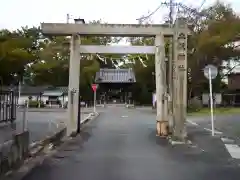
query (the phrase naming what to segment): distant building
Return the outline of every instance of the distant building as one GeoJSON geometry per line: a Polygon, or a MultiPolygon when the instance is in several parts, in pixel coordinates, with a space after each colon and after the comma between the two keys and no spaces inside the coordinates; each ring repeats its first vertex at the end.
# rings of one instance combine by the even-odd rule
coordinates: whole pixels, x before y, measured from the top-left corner
{"type": "Polygon", "coordinates": [[[49,87],[45,89],[42,93],[40,99],[42,101],[46,104],[60,104],[62,105],[66,103],[67,101],[68,103],[68,87],[49,87]]]}
{"type": "MultiPolygon", "coordinates": [[[[48,87],[44,86],[21,86],[20,95],[20,97],[18,101],[18,104],[23,104],[25,100],[30,100],[28,99],[35,100],[40,100],[41,95],[44,90],[45,89],[48,87]]],[[[15,87],[15,92],[18,93],[19,93],[19,91],[18,87],[15,87]]]]}
{"type": "Polygon", "coordinates": [[[228,89],[231,90],[235,90],[240,89],[240,73],[232,73],[228,75],[228,89]]]}
{"type": "Polygon", "coordinates": [[[240,74],[239,72],[236,72],[229,74],[227,80],[228,78],[228,90],[226,90],[223,94],[224,104],[229,105],[235,106],[239,106],[240,104],[240,74]]]}
{"type": "Polygon", "coordinates": [[[100,71],[96,73],[95,79],[95,83],[99,85],[99,87],[97,95],[97,99],[98,99],[100,103],[122,103],[129,104],[133,103],[132,97],[132,93],[130,88],[136,81],[135,75],[132,69],[130,68],[128,69],[100,69],[100,71]]]}
{"type": "MultiPolygon", "coordinates": [[[[18,104],[23,104],[25,100],[41,101],[45,104],[63,104],[67,102],[68,100],[68,88],[67,86],[63,87],[43,86],[30,86],[22,85],[20,88],[20,98],[18,98],[18,104]]],[[[19,96],[19,88],[18,86],[12,87],[6,87],[6,86],[2,88],[6,90],[12,90],[15,92],[16,96],[19,96]]]]}

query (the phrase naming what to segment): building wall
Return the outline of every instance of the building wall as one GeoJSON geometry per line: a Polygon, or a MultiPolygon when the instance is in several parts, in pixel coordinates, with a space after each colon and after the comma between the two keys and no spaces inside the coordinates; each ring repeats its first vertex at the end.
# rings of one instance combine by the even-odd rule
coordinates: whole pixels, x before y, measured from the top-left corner
{"type": "MultiPolygon", "coordinates": [[[[24,104],[24,100],[25,101],[29,99],[29,95],[21,95],[18,101],[18,104],[24,104]]],[[[38,96],[32,96],[31,94],[32,100],[37,100],[38,96]]]]}
{"type": "MultiPolygon", "coordinates": [[[[66,102],[68,102],[68,96],[66,95],[67,96],[62,97],[64,96],[58,97],[58,98],[61,102],[63,104],[66,102]]],[[[41,99],[44,103],[45,105],[46,103],[46,101],[49,100],[49,96],[42,96],[41,99]]]]}
{"type": "MultiPolygon", "coordinates": [[[[218,105],[222,104],[222,94],[220,93],[215,93],[217,94],[213,94],[213,98],[216,99],[214,101],[216,105],[218,105]]],[[[209,94],[207,93],[203,93],[202,96],[202,104],[204,105],[208,105],[209,103],[209,94]]]]}
{"type": "Polygon", "coordinates": [[[155,107],[156,99],[156,93],[153,93],[152,102],[153,107],[155,107]]]}
{"type": "MultiPolygon", "coordinates": [[[[19,101],[18,99],[18,104],[24,104],[25,101],[29,99],[29,95],[21,95],[19,101]]],[[[59,97],[59,101],[60,100],[62,104],[66,102],[68,102],[68,96],[67,95],[63,97],[59,97]]],[[[50,98],[47,96],[42,96],[41,98],[41,102],[42,100],[45,105],[46,103],[46,101],[50,98]]],[[[35,96],[31,95],[33,101],[34,100],[38,100],[38,96],[35,96]]]]}
{"type": "Polygon", "coordinates": [[[45,105],[47,100],[48,100],[48,96],[42,96],[41,98],[41,102],[42,100],[45,105]]]}
{"type": "Polygon", "coordinates": [[[228,76],[228,89],[233,90],[240,89],[240,74],[239,73],[237,74],[232,74],[228,76]]]}

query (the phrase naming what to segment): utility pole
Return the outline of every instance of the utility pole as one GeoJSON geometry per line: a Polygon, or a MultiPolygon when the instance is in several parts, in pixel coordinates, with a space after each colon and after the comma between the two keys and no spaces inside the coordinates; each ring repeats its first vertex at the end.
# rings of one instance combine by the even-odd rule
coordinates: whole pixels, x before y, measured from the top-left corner
{"type": "MultiPolygon", "coordinates": [[[[170,133],[173,133],[174,124],[173,109],[174,108],[173,103],[173,70],[173,38],[171,37],[169,41],[169,52],[168,75],[169,97],[170,97],[168,105],[169,105],[169,129],[170,133]]],[[[174,9],[173,0],[170,0],[169,13],[169,21],[170,27],[173,27],[173,17],[174,9]]]]}
{"type": "Polygon", "coordinates": [[[169,13],[169,22],[172,27],[173,21],[173,13],[174,9],[173,0],[170,0],[169,13]]]}
{"type": "MultiPolygon", "coordinates": [[[[167,116],[169,124],[168,123],[169,129],[169,133],[173,133],[174,122],[173,111],[173,39],[171,36],[169,39],[168,56],[168,66],[165,68],[168,68],[168,72],[167,70],[168,76],[168,80],[166,85],[168,90],[168,97],[169,97],[166,103],[167,105],[167,116]]],[[[173,26],[173,19],[174,7],[173,0],[170,0],[169,3],[164,3],[162,4],[169,5],[169,13],[168,17],[169,21],[169,27],[172,28],[173,26]]]]}
{"type": "Polygon", "coordinates": [[[69,23],[70,17],[69,13],[68,15],[67,13],[66,22],[69,23]]]}

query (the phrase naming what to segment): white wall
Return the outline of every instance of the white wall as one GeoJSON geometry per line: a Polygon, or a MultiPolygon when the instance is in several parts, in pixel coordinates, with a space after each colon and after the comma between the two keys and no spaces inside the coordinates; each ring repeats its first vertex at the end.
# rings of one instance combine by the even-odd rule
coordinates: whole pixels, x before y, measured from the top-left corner
{"type": "Polygon", "coordinates": [[[202,93],[202,104],[204,105],[208,105],[209,101],[209,94],[204,93],[203,95],[202,93]]]}
{"type": "MultiPolygon", "coordinates": [[[[29,96],[27,95],[21,95],[19,99],[18,100],[18,104],[23,104],[24,102],[25,101],[29,99],[29,96]]],[[[37,100],[37,97],[39,96],[32,96],[32,100],[37,100]]]]}
{"type": "Polygon", "coordinates": [[[222,102],[222,94],[221,93],[217,93],[216,95],[215,93],[215,103],[217,104],[221,104],[222,102]]]}
{"type": "MultiPolygon", "coordinates": [[[[215,99],[215,103],[218,105],[222,103],[222,94],[220,93],[215,93],[217,94],[213,94],[213,95],[215,99]]],[[[209,94],[207,93],[203,93],[202,96],[202,104],[204,105],[208,105],[209,101],[209,94]]]]}
{"type": "Polygon", "coordinates": [[[155,106],[156,98],[156,93],[153,93],[152,100],[152,105],[155,106]]]}
{"type": "MultiPolygon", "coordinates": [[[[67,102],[68,102],[68,96],[64,96],[64,103],[67,102]]],[[[59,100],[63,103],[63,98],[62,96],[59,100]]]]}
{"type": "Polygon", "coordinates": [[[42,96],[41,99],[42,100],[45,105],[47,100],[48,100],[48,96],[42,96]]]}
{"type": "MultiPolygon", "coordinates": [[[[41,99],[44,103],[45,105],[46,103],[46,101],[50,98],[47,96],[42,96],[41,99]]],[[[68,96],[64,96],[64,102],[68,102],[68,96]]],[[[57,98],[61,101],[62,104],[63,102],[63,97],[62,97],[57,98]]]]}
{"type": "MultiPolygon", "coordinates": [[[[29,99],[29,96],[27,95],[21,95],[19,100],[18,98],[18,104],[23,104],[24,102],[25,101],[29,99]]],[[[44,103],[45,104],[46,104],[46,100],[47,101],[49,97],[47,96],[42,96],[41,99],[44,103]]],[[[38,98],[38,96],[32,96],[32,100],[37,100],[38,98]]],[[[64,98],[64,102],[68,102],[68,96],[65,96],[64,98]]],[[[59,99],[63,104],[63,97],[59,97],[59,99]]]]}

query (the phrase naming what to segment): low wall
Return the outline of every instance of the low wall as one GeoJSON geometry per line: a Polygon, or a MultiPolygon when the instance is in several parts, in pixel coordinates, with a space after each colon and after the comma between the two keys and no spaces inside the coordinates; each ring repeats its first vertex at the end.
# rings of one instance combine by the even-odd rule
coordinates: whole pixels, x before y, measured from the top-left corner
{"type": "Polygon", "coordinates": [[[26,132],[22,132],[24,133],[14,135],[13,139],[6,142],[0,145],[0,180],[3,175],[12,170],[15,169],[19,168],[24,161],[28,156],[29,138],[29,133],[27,130],[26,132]]]}

